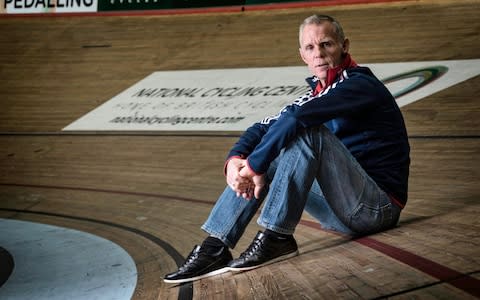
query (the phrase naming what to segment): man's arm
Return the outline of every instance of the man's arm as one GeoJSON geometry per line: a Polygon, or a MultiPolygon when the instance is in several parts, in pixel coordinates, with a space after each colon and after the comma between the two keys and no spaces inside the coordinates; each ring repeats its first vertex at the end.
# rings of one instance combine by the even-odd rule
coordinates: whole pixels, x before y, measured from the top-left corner
{"type": "Polygon", "coordinates": [[[271,124],[267,124],[255,123],[246,130],[235,144],[230,151],[227,156],[227,163],[230,158],[234,157],[238,157],[245,158],[251,153],[260,142],[263,137],[268,130],[271,124]]]}
{"type": "Polygon", "coordinates": [[[269,125],[258,123],[256,123],[247,129],[230,151],[227,157],[224,168],[224,172],[228,186],[234,191],[235,191],[238,197],[242,196],[246,199],[252,199],[255,188],[255,184],[252,178],[240,175],[240,171],[246,167],[246,158],[260,142],[263,136],[268,130],[269,125]]]}
{"type": "Polygon", "coordinates": [[[260,142],[251,153],[247,156],[247,165],[253,173],[259,175],[265,173],[269,165],[278,155],[283,148],[298,135],[300,129],[312,127],[317,127],[332,119],[362,113],[374,108],[383,99],[391,99],[389,92],[375,77],[357,73],[348,78],[334,84],[318,95],[301,101],[296,101],[282,110],[280,115],[270,127],[260,142]]]}

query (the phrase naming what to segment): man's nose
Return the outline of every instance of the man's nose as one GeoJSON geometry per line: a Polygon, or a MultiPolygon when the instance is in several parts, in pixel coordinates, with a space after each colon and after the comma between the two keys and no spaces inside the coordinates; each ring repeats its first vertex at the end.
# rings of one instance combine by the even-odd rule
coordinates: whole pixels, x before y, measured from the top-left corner
{"type": "Polygon", "coordinates": [[[323,48],[321,47],[316,47],[315,57],[324,58],[325,56],[325,52],[323,48]]]}

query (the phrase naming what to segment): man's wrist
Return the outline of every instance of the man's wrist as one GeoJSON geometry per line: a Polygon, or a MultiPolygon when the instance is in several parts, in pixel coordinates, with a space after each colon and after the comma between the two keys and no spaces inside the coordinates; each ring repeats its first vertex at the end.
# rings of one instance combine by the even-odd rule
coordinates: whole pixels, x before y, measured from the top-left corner
{"type": "Polygon", "coordinates": [[[227,168],[230,161],[234,159],[243,159],[245,158],[240,155],[233,155],[235,156],[228,157],[226,161],[225,160],[224,169],[224,176],[228,175],[227,174],[227,168]]]}
{"type": "Polygon", "coordinates": [[[255,175],[253,176],[259,176],[263,175],[263,173],[259,173],[254,170],[251,165],[248,159],[246,159],[246,166],[251,173],[255,175]]]}

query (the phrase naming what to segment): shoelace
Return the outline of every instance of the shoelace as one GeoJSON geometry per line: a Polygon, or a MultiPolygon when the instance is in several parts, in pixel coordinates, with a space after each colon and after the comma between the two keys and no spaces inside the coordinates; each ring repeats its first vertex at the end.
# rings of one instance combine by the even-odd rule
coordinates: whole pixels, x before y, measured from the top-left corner
{"type": "Polygon", "coordinates": [[[182,267],[179,269],[184,269],[188,267],[193,262],[197,259],[199,254],[198,252],[194,252],[193,254],[192,252],[190,256],[189,254],[189,256],[186,260],[182,267]]]}
{"type": "Polygon", "coordinates": [[[262,240],[256,238],[246,251],[241,254],[240,257],[244,258],[248,256],[250,256],[259,249],[262,245],[262,240]]]}

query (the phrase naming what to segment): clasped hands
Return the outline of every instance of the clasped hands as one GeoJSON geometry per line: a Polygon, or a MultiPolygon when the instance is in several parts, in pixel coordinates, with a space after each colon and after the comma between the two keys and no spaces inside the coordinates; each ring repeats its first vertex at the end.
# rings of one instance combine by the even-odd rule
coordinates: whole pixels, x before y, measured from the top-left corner
{"type": "Polygon", "coordinates": [[[232,190],[237,193],[237,197],[242,197],[247,200],[252,199],[255,195],[255,198],[260,199],[261,193],[265,186],[265,180],[264,175],[258,175],[254,172],[251,169],[247,164],[247,160],[245,159],[235,157],[229,160],[227,164],[226,171],[226,179],[227,183],[232,190]]]}

